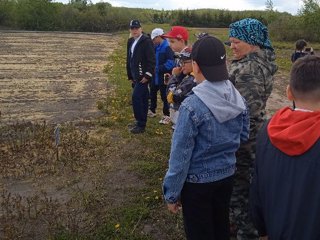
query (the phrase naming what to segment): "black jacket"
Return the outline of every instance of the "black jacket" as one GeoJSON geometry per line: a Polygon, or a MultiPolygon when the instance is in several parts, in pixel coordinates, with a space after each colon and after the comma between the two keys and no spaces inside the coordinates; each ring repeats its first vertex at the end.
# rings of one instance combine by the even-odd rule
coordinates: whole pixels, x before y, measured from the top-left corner
{"type": "Polygon", "coordinates": [[[133,56],[131,56],[131,47],[134,42],[134,38],[129,38],[127,44],[127,61],[126,66],[128,79],[132,80],[139,81],[144,77],[150,80],[154,74],[155,68],[155,55],[154,46],[152,40],[147,36],[143,34],[140,38],[136,45],[134,49],[133,56]]]}
{"type": "Polygon", "coordinates": [[[253,221],[259,232],[260,236],[268,235],[270,240],[316,240],[320,239],[320,128],[320,112],[305,112],[294,111],[288,108],[284,108],[277,113],[261,131],[257,138],[255,171],[251,186],[250,197],[250,204],[253,221]]]}

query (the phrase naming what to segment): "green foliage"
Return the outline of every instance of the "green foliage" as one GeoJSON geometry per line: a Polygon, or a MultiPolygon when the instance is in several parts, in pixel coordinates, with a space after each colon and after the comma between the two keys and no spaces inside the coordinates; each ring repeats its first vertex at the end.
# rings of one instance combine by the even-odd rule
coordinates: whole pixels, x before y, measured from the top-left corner
{"type": "Polygon", "coordinates": [[[12,12],[14,7],[14,3],[12,1],[8,0],[1,0],[0,3],[0,26],[6,26],[11,25],[12,12]]]}
{"type": "Polygon", "coordinates": [[[15,15],[14,20],[15,18],[15,25],[19,28],[33,30],[55,30],[55,19],[57,15],[57,10],[55,5],[48,0],[17,0],[16,2],[14,11],[15,15]]]}
{"type": "Polygon", "coordinates": [[[302,21],[302,26],[306,35],[306,39],[311,40],[319,40],[320,36],[320,30],[318,26],[320,17],[320,5],[318,0],[305,0],[303,1],[304,5],[300,12],[302,21]]]}
{"type": "Polygon", "coordinates": [[[274,9],[273,0],[266,0],[266,11],[232,11],[220,9],[174,10],[165,11],[165,10],[142,9],[134,8],[114,7],[109,3],[101,2],[94,4],[90,1],[86,0],[72,0],[67,4],[57,3],[50,0],[0,0],[0,27],[4,28],[8,28],[32,30],[51,30],[74,31],[101,32],[109,32],[120,31],[128,29],[128,24],[131,19],[139,19],[142,23],[145,32],[149,32],[153,29],[144,28],[152,24],[180,25],[189,27],[214,28],[227,28],[231,23],[244,18],[256,18],[268,26],[270,35],[274,40],[281,41],[295,41],[298,39],[303,38],[309,41],[319,41],[320,37],[320,28],[317,27],[320,16],[320,9],[319,0],[303,0],[303,6],[300,10],[299,15],[295,16],[285,12],[280,13],[274,9]]]}
{"type": "Polygon", "coordinates": [[[298,16],[293,16],[289,14],[276,17],[269,25],[269,29],[274,39],[281,41],[295,41],[302,38],[308,41],[319,41],[320,37],[320,29],[316,26],[318,26],[318,22],[320,18],[320,6],[318,0],[303,0],[303,6],[300,10],[298,16]]]}

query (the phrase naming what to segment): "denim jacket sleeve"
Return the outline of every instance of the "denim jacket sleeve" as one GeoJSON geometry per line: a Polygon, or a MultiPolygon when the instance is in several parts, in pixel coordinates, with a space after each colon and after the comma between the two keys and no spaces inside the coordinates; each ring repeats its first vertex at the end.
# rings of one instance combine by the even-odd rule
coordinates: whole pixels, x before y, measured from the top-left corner
{"type": "Polygon", "coordinates": [[[249,109],[247,105],[245,99],[244,101],[246,105],[246,109],[245,109],[242,114],[243,116],[243,126],[240,136],[241,143],[248,141],[249,138],[250,126],[249,109]]]}
{"type": "Polygon", "coordinates": [[[169,168],[164,179],[163,188],[164,198],[167,203],[175,203],[179,200],[181,191],[185,182],[187,176],[194,147],[195,143],[195,138],[198,133],[198,130],[195,123],[195,117],[193,113],[189,111],[186,107],[182,105],[179,109],[179,115],[175,131],[174,132],[172,141],[170,157],[169,162],[169,168]]]}

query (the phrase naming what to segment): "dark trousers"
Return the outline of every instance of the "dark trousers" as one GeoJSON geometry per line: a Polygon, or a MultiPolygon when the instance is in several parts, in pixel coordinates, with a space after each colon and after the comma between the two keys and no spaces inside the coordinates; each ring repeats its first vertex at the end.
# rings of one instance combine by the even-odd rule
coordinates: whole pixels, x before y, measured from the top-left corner
{"type": "Polygon", "coordinates": [[[208,183],[185,183],[181,195],[181,199],[185,231],[188,240],[230,240],[229,205],[233,184],[233,176],[216,182],[208,183]]]}
{"type": "Polygon", "coordinates": [[[167,101],[167,95],[166,90],[167,86],[165,85],[155,85],[151,84],[150,87],[150,110],[153,112],[155,112],[157,107],[157,92],[160,91],[160,93],[161,99],[163,103],[163,114],[167,116],[169,116],[169,105],[167,101]]]}
{"type": "Polygon", "coordinates": [[[137,81],[134,85],[133,89],[132,98],[132,104],[134,116],[136,120],[138,126],[142,127],[146,127],[148,108],[148,104],[149,92],[148,85],[147,83],[143,84],[137,81]]]}

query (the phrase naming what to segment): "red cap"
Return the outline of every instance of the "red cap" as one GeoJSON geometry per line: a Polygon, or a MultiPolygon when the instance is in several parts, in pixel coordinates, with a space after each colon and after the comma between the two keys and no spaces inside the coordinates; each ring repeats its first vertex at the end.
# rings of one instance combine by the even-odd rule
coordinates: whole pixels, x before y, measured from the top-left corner
{"type": "Polygon", "coordinates": [[[162,36],[162,37],[167,38],[171,38],[182,39],[186,41],[188,40],[188,32],[186,28],[181,26],[173,26],[170,31],[162,36]]]}

